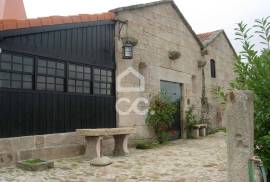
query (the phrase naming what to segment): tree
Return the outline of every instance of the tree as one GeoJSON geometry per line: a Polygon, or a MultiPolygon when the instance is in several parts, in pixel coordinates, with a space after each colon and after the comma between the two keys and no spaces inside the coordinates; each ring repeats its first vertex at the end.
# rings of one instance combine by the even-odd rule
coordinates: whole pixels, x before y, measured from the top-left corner
{"type": "Polygon", "coordinates": [[[255,114],[254,118],[255,122],[255,151],[257,155],[261,158],[263,162],[265,167],[270,171],[270,24],[269,17],[265,18],[255,20],[255,25],[251,28],[246,24],[242,22],[238,23],[235,30],[236,40],[240,41],[242,45],[242,50],[237,58],[234,70],[236,74],[236,79],[231,83],[232,87],[236,89],[246,90],[252,90],[254,94],[254,104],[255,114]],[[257,46],[253,41],[254,36],[259,37],[261,41],[260,44],[264,47],[260,50],[256,52],[255,48],[257,46]]]}

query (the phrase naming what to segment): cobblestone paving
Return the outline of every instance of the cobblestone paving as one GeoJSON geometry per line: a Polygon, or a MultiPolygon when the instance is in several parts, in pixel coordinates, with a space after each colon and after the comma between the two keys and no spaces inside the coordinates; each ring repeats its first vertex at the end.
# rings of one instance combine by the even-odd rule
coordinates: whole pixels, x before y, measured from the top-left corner
{"type": "Polygon", "coordinates": [[[55,160],[55,168],[47,171],[37,172],[26,172],[14,167],[0,168],[0,182],[11,181],[40,182],[45,181],[56,182],[61,181],[66,182],[70,181],[105,182],[131,182],[144,181],[142,182],[152,181],[156,182],[161,181],[190,182],[222,182],[226,181],[226,150],[225,137],[224,133],[217,133],[217,134],[209,136],[203,139],[193,140],[178,140],[173,142],[168,145],[155,149],[147,150],[139,150],[131,149],[131,153],[129,157],[112,157],[113,163],[112,165],[104,167],[94,167],[89,165],[89,161],[85,161],[82,157],[55,160]]]}

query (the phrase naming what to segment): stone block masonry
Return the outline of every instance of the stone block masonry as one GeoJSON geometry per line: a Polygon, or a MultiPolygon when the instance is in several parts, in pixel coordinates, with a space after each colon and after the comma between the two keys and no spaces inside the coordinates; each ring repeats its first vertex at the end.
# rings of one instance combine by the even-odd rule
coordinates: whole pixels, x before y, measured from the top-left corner
{"type": "Polygon", "coordinates": [[[253,124],[254,120],[254,115],[253,96],[250,91],[232,91],[227,94],[227,104],[225,112],[225,117],[227,125],[227,138],[228,160],[228,182],[249,182],[248,167],[248,163],[249,159],[253,156],[254,147],[254,128],[253,124]]]}

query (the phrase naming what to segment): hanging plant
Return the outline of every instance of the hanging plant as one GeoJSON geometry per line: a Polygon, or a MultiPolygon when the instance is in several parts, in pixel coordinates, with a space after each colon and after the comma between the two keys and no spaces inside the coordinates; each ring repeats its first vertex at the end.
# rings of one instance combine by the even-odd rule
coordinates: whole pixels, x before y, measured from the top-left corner
{"type": "Polygon", "coordinates": [[[174,60],[178,59],[179,57],[180,59],[181,53],[177,51],[169,51],[169,56],[168,54],[169,58],[169,59],[174,60]]]}
{"type": "Polygon", "coordinates": [[[122,40],[123,43],[128,42],[134,46],[136,46],[138,43],[138,39],[137,39],[133,37],[123,37],[122,40]]]}

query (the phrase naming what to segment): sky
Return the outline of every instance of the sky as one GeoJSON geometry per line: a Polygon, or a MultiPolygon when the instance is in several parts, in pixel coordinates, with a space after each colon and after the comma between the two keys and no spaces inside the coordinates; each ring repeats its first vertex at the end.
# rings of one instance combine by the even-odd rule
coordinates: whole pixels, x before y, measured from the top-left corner
{"type": "MultiPolygon", "coordinates": [[[[239,43],[235,41],[234,30],[237,22],[243,21],[247,23],[251,26],[253,25],[255,19],[270,16],[270,0],[175,0],[175,2],[195,32],[198,33],[207,32],[220,29],[224,29],[236,50],[238,51],[242,48],[239,43]]],[[[151,2],[155,0],[24,0],[27,16],[28,18],[32,18],[55,15],[64,15],[88,14],[105,12],[111,9],[119,7],[143,3],[151,2]]],[[[255,38],[254,42],[259,42],[259,38],[255,38]]]]}

